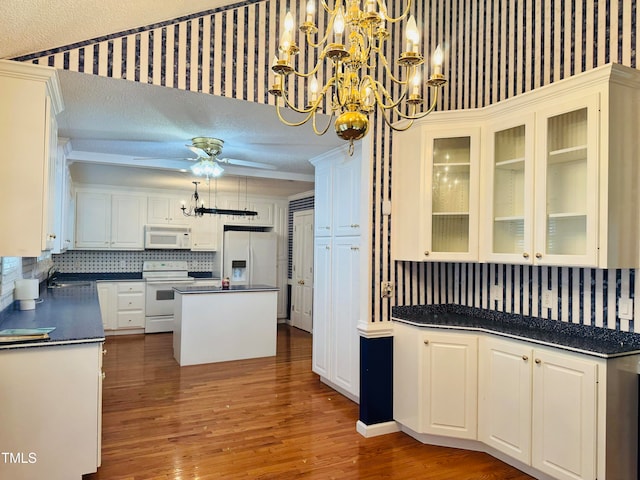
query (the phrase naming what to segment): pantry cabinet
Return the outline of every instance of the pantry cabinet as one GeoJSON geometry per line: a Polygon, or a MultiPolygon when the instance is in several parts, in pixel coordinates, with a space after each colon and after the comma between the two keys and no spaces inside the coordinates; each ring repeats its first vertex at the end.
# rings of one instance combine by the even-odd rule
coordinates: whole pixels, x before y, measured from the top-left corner
{"type": "Polygon", "coordinates": [[[357,150],[351,158],[343,149],[337,149],[313,161],[319,181],[315,185],[325,185],[325,198],[316,191],[315,202],[314,274],[313,329],[313,349],[312,370],[321,376],[322,380],[340,392],[355,400],[359,399],[360,379],[359,342],[358,325],[366,303],[366,286],[362,272],[366,270],[367,255],[363,250],[365,244],[361,232],[369,220],[360,196],[367,191],[361,149],[357,150]],[[317,229],[318,222],[326,228],[317,229]]]}
{"type": "Polygon", "coordinates": [[[105,249],[142,250],[144,246],[144,227],[146,216],[146,197],[141,195],[117,194],[95,191],[78,191],[76,195],[76,228],[75,249],[105,249]]]}
{"type": "MultiPolygon", "coordinates": [[[[466,118],[467,126],[449,127],[438,126],[422,127],[418,126],[403,132],[394,132],[393,156],[394,160],[392,200],[392,257],[397,260],[424,261],[478,261],[478,229],[480,173],[480,127],[470,124],[466,118]]],[[[460,121],[451,121],[450,124],[461,125],[460,121]]]]}
{"type": "Polygon", "coordinates": [[[60,233],[55,224],[55,187],[57,148],[57,116],[64,109],[57,72],[54,68],[0,59],[0,89],[2,93],[0,113],[0,141],[2,145],[0,156],[0,176],[3,182],[0,198],[3,207],[0,219],[1,225],[11,225],[12,234],[0,237],[0,256],[37,257],[44,251],[52,249],[54,241],[60,233]]]}

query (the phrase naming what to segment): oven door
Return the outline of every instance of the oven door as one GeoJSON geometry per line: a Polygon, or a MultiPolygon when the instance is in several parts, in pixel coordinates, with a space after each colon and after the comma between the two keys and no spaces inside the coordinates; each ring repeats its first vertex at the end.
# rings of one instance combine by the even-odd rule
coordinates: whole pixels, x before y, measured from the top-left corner
{"type": "Polygon", "coordinates": [[[172,287],[178,282],[165,283],[167,282],[149,282],[148,280],[146,287],[145,314],[147,317],[152,316],[174,316],[174,307],[175,293],[172,287]]]}

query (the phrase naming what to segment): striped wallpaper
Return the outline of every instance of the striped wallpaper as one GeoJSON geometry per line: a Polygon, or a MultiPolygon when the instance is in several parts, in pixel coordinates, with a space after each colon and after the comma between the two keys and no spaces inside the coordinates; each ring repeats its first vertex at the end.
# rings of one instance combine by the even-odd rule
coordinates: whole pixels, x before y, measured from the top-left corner
{"type": "MultiPolygon", "coordinates": [[[[449,80],[438,107],[446,110],[480,107],[614,61],[637,69],[636,48],[640,14],[635,0],[484,0],[421,0],[411,7],[417,19],[422,19],[422,50],[428,58],[439,42],[445,49],[444,73],[449,80]]],[[[173,20],[20,57],[16,59],[99,75],[271,104],[273,100],[267,93],[269,66],[277,48],[281,20],[289,6],[297,19],[304,8],[304,1],[267,0],[245,2],[173,20]]],[[[484,305],[488,279],[496,268],[505,283],[504,291],[512,293],[518,301],[504,301],[502,307],[567,321],[576,321],[625,330],[633,328],[633,322],[619,321],[616,316],[614,291],[628,289],[630,296],[640,298],[635,286],[635,271],[609,271],[491,265],[393,263],[390,258],[390,218],[382,214],[381,205],[391,197],[392,182],[391,133],[379,116],[375,114],[370,133],[373,137],[371,159],[372,190],[371,195],[372,259],[371,264],[371,319],[375,322],[388,320],[391,304],[455,301],[484,305]],[[559,299],[558,309],[547,313],[523,300],[537,294],[539,285],[545,280],[559,299]],[[380,280],[397,279],[397,292],[394,300],[379,299],[380,280]],[[465,285],[463,295],[452,286],[465,285]]],[[[392,59],[399,57],[403,25],[391,26],[394,41],[387,44],[387,57],[392,59]]],[[[404,2],[388,2],[392,14],[400,13],[404,2]]],[[[300,54],[299,63],[311,65],[316,58],[300,54]]],[[[299,100],[304,97],[304,85],[300,82],[294,90],[299,100]]],[[[382,72],[377,79],[387,84],[387,76],[382,72]]]]}

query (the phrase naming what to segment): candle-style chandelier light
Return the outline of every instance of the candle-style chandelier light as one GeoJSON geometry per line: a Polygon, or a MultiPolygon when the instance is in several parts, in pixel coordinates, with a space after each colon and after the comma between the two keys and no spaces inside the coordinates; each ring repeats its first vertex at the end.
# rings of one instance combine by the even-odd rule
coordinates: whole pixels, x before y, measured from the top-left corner
{"type": "Polygon", "coordinates": [[[311,120],[314,132],[319,136],[327,132],[335,115],[335,131],[339,137],[350,142],[350,152],[353,152],[353,142],[364,137],[369,129],[368,115],[377,107],[381,112],[385,122],[394,130],[407,130],[414,121],[431,113],[437,104],[439,90],[446,82],[442,69],[443,53],[439,45],[432,57],[433,72],[425,84],[433,91],[431,103],[427,110],[422,110],[423,102],[420,67],[425,61],[419,50],[419,33],[415,19],[410,13],[411,0],[398,18],[388,16],[385,0],[336,0],[332,9],[322,0],[321,5],[329,16],[325,32],[315,40],[318,29],[314,21],[315,0],[307,0],[305,22],[299,27],[312,55],[314,49],[318,49],[318,61],[308,72],[298,71],[293,64],[299,49],[295,39],[293,15],[287,11],[279,47],[279,57],[274,58],[272,68],[275,78],[269,92],[276,97],[276,108],[279,119],[286,125],[299,126],[311,120]],[[401,75],[396,74],[384,54],[384,44],[390,34],[385,24],[398,22],[407,19],[405,34],[406,42],[397,62],[401,67],[401,75]],[[297,76],[308,79],[307,101],[304,106],[296,105],[292,98],[295,93],[288,85],[290,77],[294,83],[297,76]],[[395,100],[380,78],[377,68],[383,68],[389,81],[400,86],[400,95],[395,100]],[[324,128],[317,128],[316,114],[321,112],[324,100],[332,119],[324,128]],[[289,121],[283,117],[283,106],[304,115],[300,121],[289,121]],[[327,83],[320,88],[317,75],[324,64],[327,71],[327,83]],[[409,120],[399,127],[391,122],[401,119],[409,120]]]}

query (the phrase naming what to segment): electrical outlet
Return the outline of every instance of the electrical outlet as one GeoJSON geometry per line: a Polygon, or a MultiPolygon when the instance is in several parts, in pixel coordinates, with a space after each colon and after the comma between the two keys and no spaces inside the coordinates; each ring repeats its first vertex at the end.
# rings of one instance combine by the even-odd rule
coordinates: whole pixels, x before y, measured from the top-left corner
{"type": "Polygon", "coordinates": [[[389,281],[382,281],[381,284],[381,298],[391,298],[393,294],[393,288],[394,290],[393,282],[389,281]]]}
{"type": "Polygon", "coordinates": [[[618,302],[618,316],[620,319],[631,320],[633,319],[633,299],[626,297],[619,297],[618,302]]]}
{"type": "Polygon", "coordinates": [[[492,285],[491,288],[491,299],[494,300],[502,301],[503,293],[503,287],[500,285],[492,285]]]}
{"type": "Polygon", "coordinates": [[[551,290],[543,290],[542,295],[542,308],[553,308],[553,302],[554,304],[553,294],[551,290]]]}

